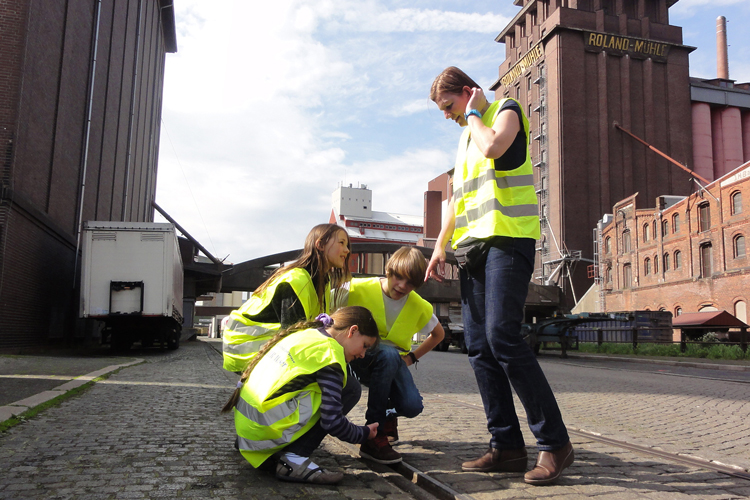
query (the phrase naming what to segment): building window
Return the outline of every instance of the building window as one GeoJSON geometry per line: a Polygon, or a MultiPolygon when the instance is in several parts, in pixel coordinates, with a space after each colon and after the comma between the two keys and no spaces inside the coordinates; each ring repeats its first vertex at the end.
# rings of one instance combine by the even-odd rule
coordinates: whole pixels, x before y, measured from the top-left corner
{"type": "Polygon", "coordinates": [[[737,235],[734,239],[733,243],[734,253],[734,259],[740,258],[744,258],[746,256],[745,245],[745,239],[743,235],[737,235]]]}
{"type": "Polygon", "coordinates": [[[670,265],[670,254],[668,253],[664,253],[663,258],[663,271],[665,272],[669,271],[670,265]]]}
{"type": "Polygon", "coordinates": [[[732,206],[731,204],[732,215],[736,215],[742,213],[742,199],[741,194],[739,191],[732,194],[731,196],[732,206]]]}
{"type": "Polygon", "coordinates": [[[662,223],[662,237],[666,237],[669,233],[669,221],[667,220],[663,220],[662,223]]]}
{"type": "Polygon", "coordinates": [[[622,235],[623,241],[623,251],[626,252],[630,252],[631,250],[631,243],[630,232],[629,230],[625,230],[622,235]]]}
{"type": "Polygon", "coordinates": [[[605,270],[605,283],[611,283],[612,281],[612,276],[611,267],[608,266],[605,270]]]}
{"type": "Polygon", "coordinates": [[[676,307],[675,310],[674,316],[676,317],[681,315],[682,314],[682,310],[681,307],[676,307]]]}
{"type": "Polygon", "coordinates": [[[747,323],[747,316],[746,301],[741,300],[734,303],[734,316],[744,323],[747,323]]]}
{"type": "Polygon", "coordinates": [[[649,240],[649,224],[647,223],[643,225],[643,241],[646,242],[649,240]]]}
{"type": "Polygon", "coordinates": [[[649,275],[650,273],[651,263],[650,258],[646,258],[644,261],[644,275],[649,275]]]}
{"type": "Polygon", "coordinates": [[[656,219],[653,223],[653,229],[652,233],[654,236],[654,238],[656,238],[658,234],[657,231],[657,223],[656,219]]]}
{"type": "Polygon", "coordinates": [[[676,270],[681,268],[681,252],[677,249],[674,253],[673,257],[674,265],[674,269],[676,270]]]}
{"type": "Polygon", "coordinates": [[[707,278],[711,276],[712,272],[712,247],[710,243],[707,243],[700,246],[700,260],[701,278],[707,278]]]}
{"type": "Polygon", "coordinates": [[[611,252],[611,236],[610,238],[609,236],[605,238],[604,248],[605,252],[605,254],[610,254],[611,252]]]}
{"type": "Polygon", "coordinates": [[[680,221],[679,214],[674,214],[672,218],[672,226],[673,224],[672,230],[673,234],[679,232],[680,226],[680,221]]]}
{"type": "Polygon", "coordinates": [[[711,228],[710,213],[710,203],[705,203],[699,206],[699,227],[701,232],[706,231],[711,228]]]}
{"type": "Polygon", "coordinates": [[[659,272],[659,268],[658,263],[659,265],[659,260],[658,255],[655,255],[653,258],[654,269],[654,273],[658,273],[659,272]]]}
{"type": "Polygon", "coordinates": [[[632,276],[631,265],[626,263],[623,267],[623,288],[630,288],[632,285],[632,276]]]}

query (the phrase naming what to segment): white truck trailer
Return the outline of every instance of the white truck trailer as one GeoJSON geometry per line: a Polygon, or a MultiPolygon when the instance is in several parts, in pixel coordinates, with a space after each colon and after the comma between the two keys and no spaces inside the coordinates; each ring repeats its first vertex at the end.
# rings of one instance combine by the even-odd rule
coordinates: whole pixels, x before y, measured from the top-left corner
{"type": "Polygon", "coordinates": [[[134,342],[139,341],[144,348],[155,344],[172,349],[178,349],[183,319],[183,268],[174,225],[169,223],[86,221],[83,226],[82,237],[82,265],[80,317],[103,321],[102,342],[109,343],[114,350],[128,350],[134,342]]]}

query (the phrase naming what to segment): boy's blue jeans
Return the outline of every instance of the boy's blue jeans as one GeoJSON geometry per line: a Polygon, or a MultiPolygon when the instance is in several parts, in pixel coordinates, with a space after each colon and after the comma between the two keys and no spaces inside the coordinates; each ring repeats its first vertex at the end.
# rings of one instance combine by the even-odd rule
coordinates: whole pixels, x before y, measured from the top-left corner
{"type": "Polygon", "coordinates": [[[366,424],[378,422],[382,428],[386,418],[386,412],[390,416],[404,416],[408,418],[413,418],[420,414],[423,409],[422,398],[415,384],[411,374],[399,351],[394,347],[386,345],[381,345],[376,350],[367,352],[364,358],[352,361],[350,365],[359,378],[369,389],[367,409],[365,414],[366,424]]]}
{"type": "Polygon", "coordinates": [[[528,287],[534,269],[535,243],[533,239],[502,237],[496,239],[489,251],[485,265],[469,272],[461,268],[460,275],[464,333],[470,361],[474,371],[487,418],[492,447],[503,450],[524,448],[524,441],[514,406],[511,385],[525,408],[529,427],[537,440],[539,450],[558,450],[570,441],[553,393],[532,350],[522,337],[521,326],[528,287]]]}

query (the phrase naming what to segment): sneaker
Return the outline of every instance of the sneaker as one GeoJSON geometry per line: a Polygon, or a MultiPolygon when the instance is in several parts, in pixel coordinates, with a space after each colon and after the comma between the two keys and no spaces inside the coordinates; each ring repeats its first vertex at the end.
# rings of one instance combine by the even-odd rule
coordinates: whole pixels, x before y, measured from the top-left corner
{"type": "Polygon", "coordinates": [[[392,418],[386,419],[383,425],[382,432],[387,436],[389,443],[394,443],[399,440],[398,427],[398,421],[396,416],[392,418]]]}
{"type": "Polygon", "coordinates": [[[378,463],[385,464],[391,464],[400,463],[402,459],[401,455],[392,448],[385,433],[378,433],[378,435],[373,439],[366,441],[360,448],[360,456],[378,463]]]}
{"type": "Polygon", "coordinates": [[[301,464],[295,464],[281,457],[276,467],[276,478],[283,481],[292,482],[318,484],[335,484],[343,480],[344,474],[340,472],[333,472],[323,469],[312,463],[310,457],[301,464]]]}

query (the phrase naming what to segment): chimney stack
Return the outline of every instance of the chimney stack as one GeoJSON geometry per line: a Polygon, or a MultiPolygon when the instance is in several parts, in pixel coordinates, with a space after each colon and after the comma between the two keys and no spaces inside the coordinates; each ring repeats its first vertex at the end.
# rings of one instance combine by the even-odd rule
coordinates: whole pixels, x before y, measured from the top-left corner
{"type": "Polygon", "coordinates": [[[728,80],[729,78],[728,63],[728,55],[726,27],[726,18],[723,16],[718,16],[716,23],[717,58],[717,78],[728,80]]]}

